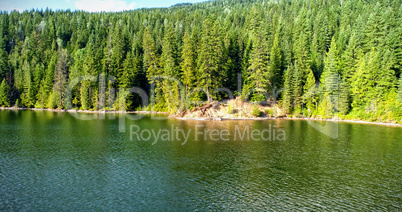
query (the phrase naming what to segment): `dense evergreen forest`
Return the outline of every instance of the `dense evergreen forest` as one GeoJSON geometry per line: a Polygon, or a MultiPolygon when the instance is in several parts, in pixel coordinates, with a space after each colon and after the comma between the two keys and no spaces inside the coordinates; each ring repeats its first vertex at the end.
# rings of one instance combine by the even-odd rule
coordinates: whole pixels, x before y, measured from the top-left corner
{"type": "Polygon", "coordinates": [[[290,114],[307,114],[308,109],[313,114],[329,118],[335,116],[376,121],[400,121],[402,117],[402,2],[397,0],[217,0],[202,3],[176,5],[169,8],[143,9],[114,13],[91,13],[79,11],[50,11],[1,12],[0,17],[0,106],[11,106],[43,108],[75,108],[87,110],[149,110],[179,112],[182,102],[188,109],[202,101],[221,100],[232,96],[220,88],[227,88],[242,99],[257,102],[269,101],[277,104],[290,114]],[[140,96],[127,90],[133,87],[139,87],[152,94],[151,99],[155,104],[149,106],[142,105],[140,96]],[[177,80],[158,76],[169,76],[177,80]],[[67,95],[69,88],[73,93],[67,95]]]}

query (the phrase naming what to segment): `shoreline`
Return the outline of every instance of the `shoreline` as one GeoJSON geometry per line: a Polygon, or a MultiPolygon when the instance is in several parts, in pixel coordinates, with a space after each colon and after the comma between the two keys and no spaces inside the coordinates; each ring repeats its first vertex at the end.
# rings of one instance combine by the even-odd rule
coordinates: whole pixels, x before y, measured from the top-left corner
{"type": "Polygon", "coordinates": [[[100,110],[96,111],[84,110],[78,110],[70,109],[72,110],[62,109],[48,109],[26,108],[4,107],[0,107],[0,110],[9,110],[14,111],[25,110],[38,111],[61,112],[83,113],[92,114],[150,114],[155,114],[168,115],[169,118],[185,121],[233,121],[250,120],[254,121],[273,120],[288,120],[311,121],[315,121],[336,122],[340,122],[360,124],[365,124],[386,126],[395,127],[402,127],[402,124],[393,123],[385,122],[374,122],[359,120],[350,120],[334,119],[336,118],[331,119],[309,118],[304,118],[282,117],[274,117],[240,118],[182,118],[172,115],[167,112],[145,111],[110,111],[100,110]]]}
{"type": "Polygon", "coordinates": [[[402,124],[393,123],[381,122],[372,122],[360,120],[351,120],[331,119],[307,118],[299,118],[285,117],[275,118],[277,117],[271,118],[267,117],[261,118],[185,118],[171,117],[180,120],[187,121],[185,120],[192,121],[234,121],[251,120],[255,121],[272,120],[292,120],[301,121],[330,122],[341,122],[359,124],[379,125],[383,126],[398,127],[402,127],[402,124]]]}
{"type": "Polygon", "coordinates": [[[93,111],[89,110],[81,110],[69,109],[71,110],[65,109],[49,109],[29,108],[24,108],[6,107],[0,107],[0,110],[7,110],[16,111],[23,110],[40,111],[59,112],[69,112],[78,113],[97,114],[103,114],[101,113],[108,114],[154,114],[158,114],[169,115],[169,113],[165,112],[145,111],[120,111],[100,110],[93,111]]]}

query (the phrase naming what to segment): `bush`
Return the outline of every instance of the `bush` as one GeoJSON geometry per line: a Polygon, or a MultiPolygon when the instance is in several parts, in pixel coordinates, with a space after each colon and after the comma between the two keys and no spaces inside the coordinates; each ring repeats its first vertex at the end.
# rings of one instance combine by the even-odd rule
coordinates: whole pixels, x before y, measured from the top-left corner
{"type": "Polygon", "coordinates": [[[306,109],[303,109],[303,116],[305,117],[309,117],[309,114],[308,109],[304,108],[306,109]]]}
{"type": "Polygon", "coordinates": [[[266,109],[265,111],[267,115],[272,116],[273,114],[273,113],[272,109],[266,109]]]}
{"type": "Polygon", "coordinates": [[[231,103],[229,103],[227,109],[228,114],[233,114],[234,113],[233,106],[231,103]]]}
{"type": "Polygon", "coordinates": [[[260,117],[262,114],[261,110],[259,109],[259,105],[258,104],[254,104],[253,107],[252,111],[252,115],[256,117],[260,117]]]}

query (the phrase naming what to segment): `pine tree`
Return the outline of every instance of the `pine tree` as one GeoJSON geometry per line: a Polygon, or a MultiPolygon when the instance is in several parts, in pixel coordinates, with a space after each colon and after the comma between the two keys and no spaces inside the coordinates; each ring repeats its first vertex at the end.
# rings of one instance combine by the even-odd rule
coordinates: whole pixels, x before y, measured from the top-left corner
{"type": "Polygon", "coordinates": [[[324,92],[328,92],[329,95],[336,94],[338,93],[339,89],[339,81],[340,63],[337,49],[335,39],[333,38],[331,42],[331,44],[328,54],[327,52],[327,56],[325,59],[325,65],[323,73],[321,77],[321,82],[324,88],[324,92]]]}
{"type": "Polygon", "coordinates": [[[80,95],[81,93],[81,106],[83,110],[87,110],[90,109],[90,92],[89,94],[90,84],[92,84],[88,81],[82,81],[81,84],[80,95]]]}
{"type": "Polygon", "coordinates": [[[222,85],[224,88],[228,88],[231,91],[235,93],[232,93],[236,96],[241,94],[239,83],[239,75],[242,71],[241,46],[240,42],[238,40],[238,36],[237,32],[233,32],[229,31],[226,35],[224,42],[224,52],[223,67],[225,74],[222,85]]]}
{"type": "Polygon", "coordinates": [[[285,72],[284,77],[284,84],[283,101],[282,105],[285,111],[285,113],[289,113],[291,112],[293,99],[292,80],[294,73],[294,68],[292,64],[291,64],[285,72]]]}
{"type": "Polygon", "coordinates": [[[314,107],[313,103],[316,103],[316,80],[314,75],[312,71],[310,71],[307,77],[307,79],[306,83],[303,88],[304,92],[303,99],[303,103],[305,103],[308,109],[312,110],[314,107]]]}
{"type": "Polygon", "coordinates": [[[47,97],[48,99],[47,93],[45,89],[45,80],[43,79],[40,84],[38,92],[36,96],[37,102],[36,100],[35,108],[44,108],[46,105],[47,97]]]}
{"type": "Polygon", "coordinates": [[[67,50],[63,49],[59,48],[58,56],[58,60],[56,65],[54,83],[54,91],[55,91],[54,95],[57,95],[58,99],[57,103],[59,108],[63,108],[63,99],[66,86],[67,82],[68,66],[69,66],[68,61],[68,55],[67,50]]]}
{"type": "Polygon", "coordinates": [[[139,82],[136,79],[139,77],[140,73],[140,69],[138,57],[136,56],[130,51],[127,55],[126,59],[123,63],[123,72],[121,76],[120,81],[119,88],[124,88],[126,93],[125,93],[121,95],[125,97],[125,109],[133,109],[134,100],[132,99],[134,98],[133,94],[129,94],[127,90],[135,86],[139,86],[139,82]]]}
{"type": "Polygon", "coordinates": [[[276,88],[281,88],[282,86],[282,56],[281,51],[279,47],[279,41],[278,34],[276,34],[274,40],[273,46],[271,50],[270,60],[270,64],[269,70],[270,68],[271,84],[276,88]]]}
{"type": "Polygon", "coordinates": [[[303,87],[302,82],[302,71],[298,65],[297,61],[296,61],[292,78],[292,82],[291,87],[292,85],[292,91],[293,107],[297,109],[301,109],[302,97],[302,91],[303,87]]]}
{"type": "Polygon", "coordinates": [[[220,86],[224,74],[221,70],[222,51],[223,49],[221,40],[220,35],[220,25],[218,21],[213,21],[211,17],[204,20],[203,26],[203,30],[200,49],[198,60],[198,65],[199,81],[200,87],[204,88],[207,96],[208,102],[212,101],[213,90],[220,86]]]}
{"type": "Polygon", "coordinates": [[[263,92],[267,90],[268,88],[273,86],[269,81],[270,75],[269,77],[268,62],[268,44],[266,38],[267,37],[264,32],[261,26],[257,26],[257,27],[253,33],[253,38],[252,50],[250,54],[250,62],[249,60],[250,65],[247,70],[248,74],[247,80],[249,89],[253,89],[257,96],[255,100],[259,101],[263,101],[265,97],[263,96],[263,92]]]}
{"type": "Polygon", "coordinates": [[[359,49],[357,45],[357,36],[353,33],[350,38],[347,46],[342,56],[342,75],[344,79],[345,79],[347,83],[351,83],[351,79],[357,62],[357,56],[359,49]]]}
{"type": "Polygon", "coordinates": [[[311,27],[310,20],[307,16],[307,12],[304,7],[300,12],[296,22],[297,26],[295,27],[294,34],[294,56],[295,61],[297,61],[303,83],[305,80],[307,75],[311,69],[310,45],[311,35],[311,27]]]}
{"type": "Polygon", "coordinates": [[[1,84],[0,87],[0,106],[9,107],[10,107],[9,95],[9,91],[7,83],[5,79],[3,79],[1,84]]]}
{"type": "Polygon", "coordinates": [[[161,75],[161,71],[159,65],[159,58],[157,54],[156,53],[155,44],[150,32],[149,27],[148,27],[144,29],[143,42],[143,47],[144,51],[143,58],[144,70],[148,79],[149,83],[154,85],[155,87],[151,94],[151,102],[154,103],[162,103],[161,84],[159,80],[155,80],[155,77],[161,75]]]}
{"type": "MultiPolygon", "coordinates": [[[[43,64],[37,64],[34,71],[33,76],[33,94],[37,94],[39,90],[40,86],[40,84],[44,75],[44,68],[43,64]]],[[[36,100],[36,97],[35,98],[36,100]]]]}
{"type": "Polygon", "coordinates": [[[350,90],[349,85],[346,81],[347,80],[342,80],[342,82],[340,84],[339,104],[339,105],[338,109],[341,114],[346,115],[349,111],[350,108],[349,95],[350,90]]]}
{"type": "Polygon", "coordinates": [[[121,73],[121,71],[126,53],[127,42],[127,38],[123,35],[123,31],[120,22],[116,22],[118,23],[115,23],[115,27],[113,33],[112,41],[111,58],[111,75],[118,77],[121,73]]]}
{"type": "Polygon", "coordinates": [[[182,78],[186,91],[186,96],[187,96],[189,88],[193,88],[196,80],[196,74],[195,53],[195,46],[192,39],[189,34],[188,32],[185,32],[183,39],[182,61],[180,64],[182,72],[183,72],[182,78]]]}
{"type": "Polygon", "coordinates": [[[159,62],[156,53],[155,44],[150,33],[149,27],[148,27],[144,29],[143,42],[143,46],[144,52],[143,57],[144,70],[147,74],[148,79],[152,84],[153,82],[152,78],[160,74],[159,66],[159,62]]]}
{"type": "Polygon", "coordinates": [[[339,105],[340,75],[339,77],[340,69],[340,64],[337,47],[336,48],[336,43],[334,38],[332,38],[331,45],[324,62],[325,65],[323,73],[321,77],[321,82],[322,90],[326,96],[330,97],[328,101],[331,101],[331,105],[335,106],[335,109],[337,109],[339,105]]]}
{"type": "Polygon", "coordinates": [[[392,69],[394,68],[396,63],[395,58],[393,54],[393,52],[388,49],[384,50],[383,51],[383,52],[378,54],[376,59],[374,62],[379,65],[374,65],[370,68],[374,68],[378,67],[378,69],[372,71],[376,75],[375,79],[376,83],[376,88],[377,95],[383,98],[384,99],[390,91],[395,89],[397,85],[397,80],[395,71],[392,69]]]}
{"type": "Polygon", "coordinates": [[[357,65],[357,69],[352,77],[351,91],[351,95],[353,99],[351,104],[353,108],[357,110],[361,108],[366,103],[370,100],[372,96],[370,92],[372,90],[370,89],[374,87],[374,81],[373,72],[372,74],[368,64],[372,57],[375,52],[373,51],[370,53],[365,54],[367,55],[360,54],[359,57],[359,61],[357,65]]]}
{"type": "Polygon", "coordinates": [[[29,108],[33,106],[34,104],[34,95],[35,95],[33,87],[32,77],[32,73],[30,64],[25,60],[22,68],[23,80],[22,86],[23,90],[21,96],[21,103],[27,107],[29,108]]]}
{"type": "MultiPolygon", "coordinates": [[[[167,24],[167,26],[165,30],[165,34],[162,47],[162,51],[161,60],[163,72],[165,76],[170,77],[177,79],[179,78],[179,70],[177,54],[177,47],[173,44],[175,43],[175,39],[173,31],[173,28],[171,24],[167,24]]],[[[169,79],[165,79],[162,84],[163,88],[164,98],[167,104],[168,110],[170,112],[175,113],[180,105],[180,92],[178,83],[169,79]]]]}
{"type": "Polygon", "coordinates": [[[4,40],[1,34],[0,35],[0,79],[3,79],[6,75],[6,74],[9,70],[9,64],[8,55],[6,51],[6,46],[4,42],[4,40]]]}
{"type": "Polygon", "coordinates": [[[325,92],[320,103],[319,109],[319,114],[321,114],[323,119],[327,118],[331,118],[333,116],[334,112],[334,106],[332,102],[331,98],[328,92],[325,92]]]}
{"type": "Polygon", "coordinates": [[[377,3],[371,11],[372,11],[368,18],[367,23],[365,23],[364,35],[365,35],[364,43],[365,43],[364,47],[366,52],[371,50],[371,48],[375,48],[381,45],[382,45],[385,40],[384,38],[387,32],[384,18],[382,14],[382,7],[381,5],[378,1],[377,3]]]}

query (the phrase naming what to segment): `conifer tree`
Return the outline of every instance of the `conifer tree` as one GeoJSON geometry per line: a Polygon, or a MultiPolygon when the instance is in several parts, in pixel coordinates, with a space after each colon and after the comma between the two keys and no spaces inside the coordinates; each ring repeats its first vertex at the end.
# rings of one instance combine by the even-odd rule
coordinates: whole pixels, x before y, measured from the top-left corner
{"type": "Polygon", "coordinates": [[[272,50],[271,48],[270,62],[269,66],[271,79],[271,84],[276,88],[280,88],[282,85],[282,56],[279,45],[279,39],[278,34],[276,34],[274,40],[272,50]]]}
{"type": "Polygon", "coordinates": [[[357,45],[357,36],[353,33],[350,38],[347,46],[342,56],[342,76],[346,81],[347,83],[351,83],[351,79],[353,74],[353,69],[354,71],[357,62],[357,58],[359,49],[357,45]]]}
{"type": "Polygon", "coordinates": [[[357,68],[352,78],[351,91],[351,95],[353,99],[351,104],[353,108],[357,110],[361,108],[367,101],[367,99],[370,99],[369,92],[370,88],[374,87],[374,81],[372,78],[372,74],[370,71],[370,69],[367,64],[367,59],[370,55],[368,54],[364,55],[360,54],[357,68]]]}
{"type": "Polygon", "coordinates": [[[292,64],[291,64],[285,72],[284,77],[284,85],[283,100],[282,105],[285,111],[285,113],[290,113],[292,108],[293,97],[292,82],[294,72],[294,68],[292,64]]]}
{"type": "Polygon", "coordinates": [[[22,81],[22,88],[23,88],[21,96],[21,103],[27,107],[32,107],[34,104],[34,96],[33,87],[32,76],[31,67],[29,63],[25,60],[23,65],[22,68],[22,72],[23,76],[22,81]]]}
{"type": "MultiPolygon", "coordinates": [[[[175,39],[172,24],[167,24],[164,37],[162,48],[161,63],[164,75],[168,77],[171,77],[175,79],[179,79],[179,70],[177,54],[178,54],[177,49],[175,45],[175,39]]],[[[169,79],[165,79],[162,84],[163,88],[164,98],[167,104],[168,110],[173,113],[177,111],[177,109],[180,104],[180,92],[178,83],[169,79]]]]}
{"type": "Polygon", "coordinates": [[[375,68],[377,67],[379,69],[373,70],[373,74],[374,72],[376,76],[375,82],[376,80],[376,88],[377,95],[383,98],[385,98],[390,91],[395,89],[397,85],[397,80],[395,71],[393,69],[395,66],[396,62],[394,57],[393,52],[388,49],[384,49],[382,54],[378,54],[375,62],[371,68],[375,68]]]}
{"type": "Polygon", "coordinates": [[[346,81],[347,80],[342,80],[340,84],[339,104],[338,110],[341,114],[346,115],[349,111],[350,107],[349,98],[349,94],[350,90],[349,85],[346,81]]]}
{"type": "Polygon", "coordinates": [[[297,61],[296,61],[292,78],[292,91],[293,107],[297,109],[301,109],[302,103],[302,92],[303,88],[302,81],[302,71],[298,65],[297,61]]]}
{"type": "Polygon", "coordinates": [[[45,80],[43,79],[40,84],[38,92],[36,96],[37,102],[36,100],[35,108],[44,108],[46,105],[47,97],[48,99],[47,93],[45,89],[45,80]]]}
{"type": "Polygon", "coordinates": [[[144,29],[143,42],[144,56],[143,60],[144,66],[144,70],[147,74],[148,79],[151,83],[153,77],[159,75],[159,64],[158,59],[156,53],[155,44],[150,32],[149,28],[148,27],[144,29]]]}
{"type": "Polygon", "coordinates": [[[188,92],[189,87],[190,89],[194,87],[194,85],[196,78],[196,74],[195,53],[195,46],[192,39],[189,34],[188,32],[185,32],[183,39],[182,61],[180,64],[181,69],[183,73],[182,76],[183,83],[185,87],[186,91],[185,91],[187,96],[188,92]]]}
{"type": "Polygon", "coordinates": [[[368,18],[367,23],[365,23],[364,35],[365,37],[364,41],[365,45],[364,44],[365,50],[366,52],[371,50],[371,48],[375,48],[379,46],[379,45],[383,45],[385,40],[384,38],[386,34],[387,30],[386,31],[385,21],[381,11],[382,11],[381,5],[378,1],[375,6],[372,8],[371,13],[368,18]]]}
{"type": "Polygon", "coordinates": [[[3,79],[1,84],[0,87],[0,106],[8,107],[10,106],[9,95],[9,91],[7,83],[5,79],[3,79]]]}
{"type": "Polygon", "coordinates": [[[303,99],[303,103],[305,103],[308,109],[312,110],[314,108],[314,104],[312,103],[316,103],[316,80],[314,75],[311,69],[307,77],[307,80],[303,88],[304,92],[303,99]]]}
{"type": "Polygon", "coordinates": [[[155,93],[151,94],[151,102],[154,103],[161,103],[162,105],[162,96],[161,92],[162,92],[161,88],[162,86],[159,80],[158,81],[154,79],[157,76],[161,75],[161,71],[159,65],[159,60],[158,56],[156,52],[154,41],[150,33],[149,27],[147,27],[144,32],[143,39],[143,47],[144,51],[143,58],[144,70],[148,79],[149,83],[154,85],[155,86],[154,91],[150,91],[155,93]]]}
{"type": "Polygon", "coordinates": [[[4,42],[4,40],[1,34],[0,35],[0,79],[3,79],[6,75],[6,74],[9,70],[9,66],[8,55],[6,51],[6,46],[4,42]]]}
{"type": "Polygon", "coordinates": [[[339,100],[340,78],[339,74],[340,72],[340,63],[337,49],[335,39],[333,38],[331,42],[331,45],[324,62],[325,65],[323,73],[321,77],[322,89],[325,95],[329,97],[328,101],[331,101],[331,105],[335,106],[335,109],[337,109],[339,104],[339,100]]]}
{"type": "Polygon", "coordinates": [[[270,76],[269,77],[268,62],[268,44],[266,38],[267,37],[260,25],[258,25],[253,33],[252,42],[253,40],[252,49],[250,56],[250,62],[249,60],[250,65],[248,68],[248,75],[247,80],[249,84],[248,87],[249,89],[253,89],[257,96],[255,100],[259,101],[263,101],[264,97],[262,91],[266,91],[269,87],[273,87],[269,80],[270,76]]]}
{"type": "Polygon", "coordinates": [[[215,23],[210,16],[203,22],[203,30],[200,49],[198,60],[198,65],[199,81],[200,87],[204,88],[206,92],[208,102],[212,101],[213,90],[217,88],[221,83],[223,73],[221,69],[222,51],[223,50],[220,35],[221,35],[219,22],[216,19],[215,23]]]}
{"type": "Polygon", "coordinates": [[[67,50],[63,49],[59,48],[58,56],[58,60],[56,65],[54,83],[54,91],[55,91],[54,95],[57,95],[58,99],[57,103],[59,108],[63,108],[63,99],[66,86],[67,82],[68,66],[69,66],[68,61],[68,55],[67,50]]]}

